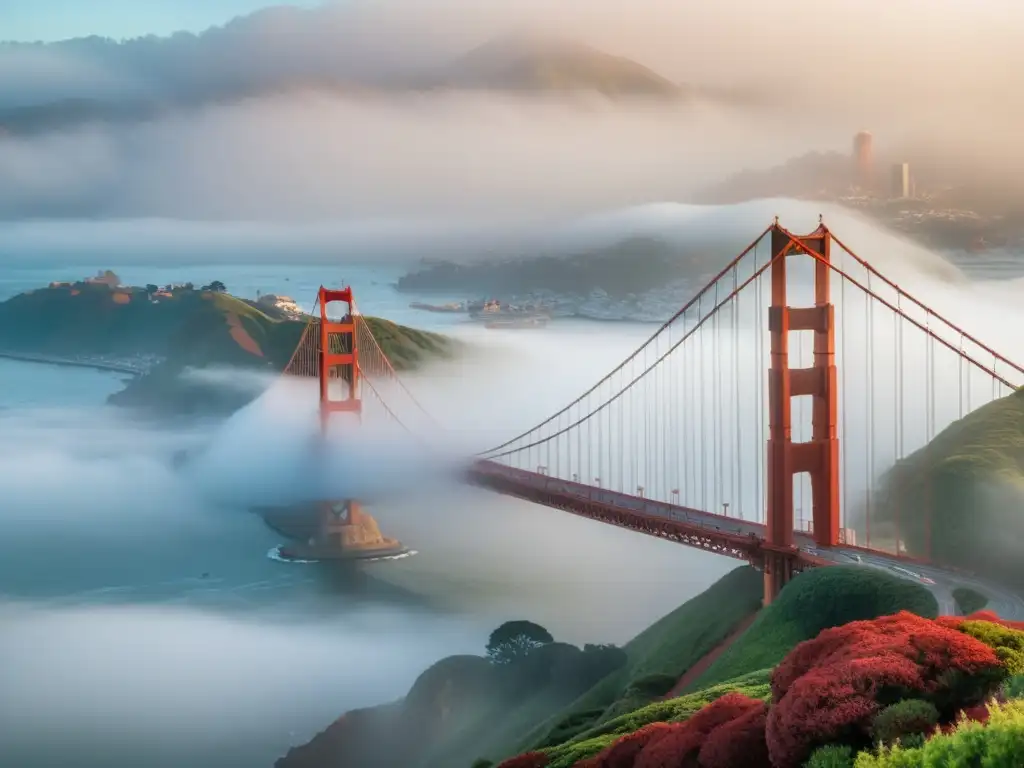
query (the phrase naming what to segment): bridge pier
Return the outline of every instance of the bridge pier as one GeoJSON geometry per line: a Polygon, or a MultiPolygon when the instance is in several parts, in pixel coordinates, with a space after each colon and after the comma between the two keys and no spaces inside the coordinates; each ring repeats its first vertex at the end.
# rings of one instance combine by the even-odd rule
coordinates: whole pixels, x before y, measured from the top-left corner
{"type": "Polygon", "coordinates": [[[769,308],[770,364],[768,375],[769,407],[769,438],[767,442],[767,483],[766,544],[772,549],[764,555],[765,604],[769,604],[792,578],[795,555],[793,493],[793,475],[805,472],[811,475],[813,538],[820,547],[836,546],[839,542],[839,464],[837,374],[834,358],[834,306],[830,300],[830,234],[824,224],[807,236],[795,236],[776,223],[771,227],[771,303],[769,308]],[[787,258],[795,253],[815,259],[815,302],[813,307],[795,308],[787,305],[787,258]],[[792,397],[812,396],[812,440],[800,443],[793,443],[791,413],[792,397]],[[813,331],[813,367],[798,369],[789,368],[789,331],[813,331]]]}
{"type": "Polygon", "coordinates": [[[764,584],[763,606],[768,606],[775,600],[782,589],[795,576],[794,557],[788,554],[773,552],[765,552],[762,564],[764,584]]]}

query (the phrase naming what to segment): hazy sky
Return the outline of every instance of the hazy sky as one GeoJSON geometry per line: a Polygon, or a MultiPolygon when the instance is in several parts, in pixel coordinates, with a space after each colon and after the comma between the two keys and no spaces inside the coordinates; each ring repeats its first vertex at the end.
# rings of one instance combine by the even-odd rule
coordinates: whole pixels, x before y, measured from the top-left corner
{"type": "MultiPolygon", "coordinates": [[[[196,32],[224,23],[233,17],[251,12],[269,4],[264,0],[100,0],[41,0],[29,3],[18,0],[0,0],[0,15],[3,19],[0,39],[16,41],[52,41],[91,35],[107,36],[117,39],[137,37],[150,34],[165,35],[181,30],[196,32]]],[[[310,6],[321,4],[315,0],[295,0],[289,5],[310,6]]]]}
{"type": "Polygon", "coordinates": [[[117,36],[151,31],[165,36],[121,45],[97,40],[36,46],[0,46],[0,110],[80,98],[119,101],[175,99],[205,105],[202,110],[169,112],[143,123],[77,125],[0,141],[0,218],[50,217],[229,219],[257,220],[421,216],[460,218],[527,213],[548,215],[684,199],[689,192],[743,168],[767,168],[809,151],[848,150],[855,131],[873,130],[880,152],[907,147],[964,160],[987,184],[999,174],[1020,178],[1024,152],[1016,130],[1024,118],[1024,3],[1007,0],[892,0],[868,3],[852,0],[775,0],[769,12],[749,0],[719,0],[713,4],[626,0],[349,0],[305,10],[278,7],[239,19],[256,0],[89,3],[89,13],[71,8],[72,0],[0,1],[0,36],[52,38],[87,32],[117,36]],[[725,107],[714,99],[695,105],[631,105],[536,98],[509,99],[507,94],[416,94],[384,99],[335,92],[278,94],[278,86],[323,82],[375,82],[444,65],[495,35],[522,27],[567,36],[636,60],[679,82],[743,87],[778,102],[773,114],[725,107]],[[176,27],[198,28],[231,20],[227,27],[194,36],[165,37],[176,27]],[[219,92],[261,94],[257,99],[215,101],[219,92]]]}

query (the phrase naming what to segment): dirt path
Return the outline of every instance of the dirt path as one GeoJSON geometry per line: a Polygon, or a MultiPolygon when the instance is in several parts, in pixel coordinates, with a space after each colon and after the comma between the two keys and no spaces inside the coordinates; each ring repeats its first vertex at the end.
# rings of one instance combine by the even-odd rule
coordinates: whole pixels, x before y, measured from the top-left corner
{"type": "Polygon", "coordinates": [[[739,623],[728,636],[724,639],[681,676],[673,688],[662,698],[667,699],[675,698],[683,694],[688,686],[701,676],[721,655],[728,647],[750,627],[759,612],[755,611],[739,623]]]}

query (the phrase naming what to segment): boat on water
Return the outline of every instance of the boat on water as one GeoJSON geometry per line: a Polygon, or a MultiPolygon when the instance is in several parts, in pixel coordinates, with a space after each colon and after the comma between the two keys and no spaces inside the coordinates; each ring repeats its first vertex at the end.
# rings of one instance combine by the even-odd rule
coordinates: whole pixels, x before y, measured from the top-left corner
{"type": "Polygon", "coordinates": [[[432,312],[443,313],[459,313],[466,312],[467,308],[464,303],[454,302],[438,305],[431,304],[420,302],[414,302],[410,304],[410,308],[432,312]]]}

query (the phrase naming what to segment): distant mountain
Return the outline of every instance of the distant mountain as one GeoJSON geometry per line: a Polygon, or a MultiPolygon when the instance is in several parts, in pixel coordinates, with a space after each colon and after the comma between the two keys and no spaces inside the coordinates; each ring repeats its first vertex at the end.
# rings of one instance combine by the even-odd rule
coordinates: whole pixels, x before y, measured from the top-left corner
{"type": "MultiPolygon", "coordinates": [[[[8,55],[12,60],[48,49],[55,57],[74,55],[76,61],[95,62],[100,70],[138,74],[135,83],[106,88],[87,80],[52,83],[45,88],[26,83],[25,88],[7,95],[0,88],[0,135],[28,135],[97,122],[137,122],[154,118],[164,111],[186,109],[298,91],[315,91],[348,95],[387,94],[421,91],[469,90],[525,94],[593,92],[612,98],[676,99],[695,94],[695,90],[674,83],[631,59],[615,56],[575,41],[523,34],[503,35],[455,58],[438,52],[381,63],[373,60],[371,52],[316,50],[298,62],[275,47],[274,38],[252,38],[266,26],[259,15],[199,36],[147,38],[120,43],[100,38],[90,38],[36,48],[20,44],[0,44],[0,71],[8,55]]],[[[724,98],[709,91],[703,95],[716,100],[724,98]]]]}
{"type": "Polygon", "coordinates": [[[652,70],[630,59],[612,55],[575,41],[524,34],[511,34],[491,40],[457,59],[442,75],[442,83],[451,87],[514,91],[591,91],[614,97],[637,96],[671,98],[684,96],[686,89],[668,80],[652,70]]]}

